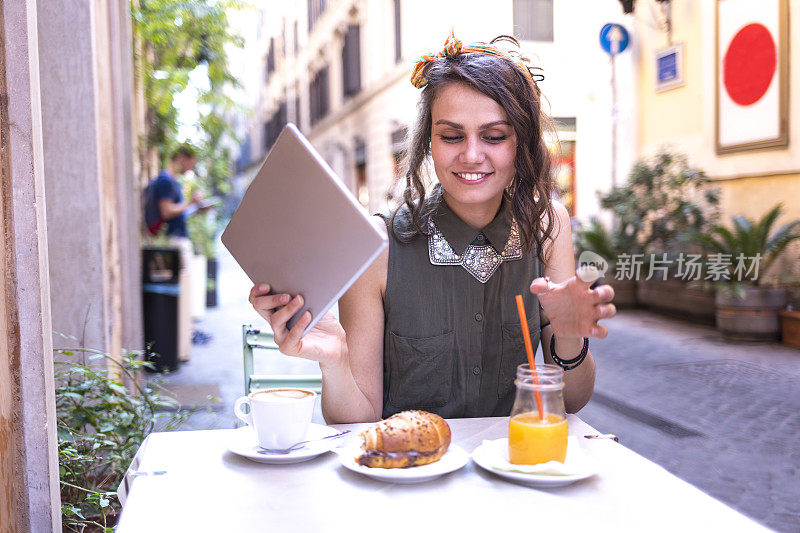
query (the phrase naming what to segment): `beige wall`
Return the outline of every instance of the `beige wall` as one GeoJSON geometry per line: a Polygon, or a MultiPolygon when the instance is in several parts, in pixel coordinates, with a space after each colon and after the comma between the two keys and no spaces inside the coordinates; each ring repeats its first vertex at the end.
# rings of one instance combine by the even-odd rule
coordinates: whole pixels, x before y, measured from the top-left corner
{"type": "MultiPolygon", "coordinates": [[[[779,201],[785,203],[785,213],[779,223],[800,217],[800,116],[800,71],[797,53],[800,48],[800,17],[790,16],[789,148],[749,151],[717,156],[715,148],[715,2],[696,0],[672,1],[673,41],[684,43],[685,65],[684,75],[686,82],[684,86],[661,93],[655,93],[654,52],[666,45],[666,33],[654,28],[647,5],[653,0],[645,0],[637,5],[640,23],[637,28],[640,38],[637,48],[639,63],[641,155],[646,157],[662,146],[668,146],[687,154],[691,163],[703,169],[712,179],[716,179],[722,193],[722,211],[726,221],[731,215],[740,214],[750,217],[759,217],[779,201]]],[[[790,15],[800,13],[800,0],[789,0],[790,15]]]]}
{"type": "Polygon", "coordinates": [[[40,4],[38,18],[43,133],[51,284],[52,290],[54,345],[59,347],[80,345],[118,355],[124,348],[142,348],[138,256],[139,196],[132,166],[130,36],[123,29],[131,24],[126,1],[115,0],[113,4],[100,0],[76,3],[66,0],[51,0],[40,4]],[[73,28],[68,32],[60,31],[66,27],[73,28]]]}
{"type": "Polygon", "coordinates": [[[50,263],[50,276],[52,289],[54,342],[55,346],[74,346],[81,344],[94,349],[103,349],[109,344],[108,310],[105,298],[104,278],[107,267],[103,252],[105,227],[95,222],[102,211],[101,200],[100,132],[95,126],[98,101],[96,78],[93,3],[74,3],[64,0],[40,3],[38,21],[40,65],[42,88],[42,120],[50,263]],[[77,341],[69,341],[58,334],[75,337],[77,341]],[[66,27],[75,29],[69,32],[59,31],[66,27]]]}

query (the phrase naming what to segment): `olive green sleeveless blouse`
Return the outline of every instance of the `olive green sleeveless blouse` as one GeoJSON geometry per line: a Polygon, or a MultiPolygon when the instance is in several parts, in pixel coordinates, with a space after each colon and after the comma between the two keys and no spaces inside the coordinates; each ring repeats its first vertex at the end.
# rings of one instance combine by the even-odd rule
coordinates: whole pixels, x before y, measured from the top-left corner
{"type": "MultiPolygon", "coordinates": [[[[523,297],[534,349],[539,344],[539,300],[529,292],[530,281],[544,274],[535,252],[520,253],[518,232],[514,242],[515,224],[510,203],[505,198],[494,220],[482,230],[472,229],[448,208],[438,186],[430,199],[437,204],[427,224],[436,232],[430,237],[421,234],[408,243],[399,242],[390,228],[387,284],[384,301],[383,418],[405,409],[423,409],[448,418],[467,417],[508,416],[514,402],[516,367],[527,362],[515,298],[520,293],[523,297]],[[485,254],[478,258],[474,252],[487,245],[492,247],[485,254]],[[483,259],[477,267],[474,260],[483,259]]],[[[413,228],[409,210],[404,205],[394,219],[397,230],[413,228]]],[[[392,217],[381,214],[388,227],[392,217]]]]}

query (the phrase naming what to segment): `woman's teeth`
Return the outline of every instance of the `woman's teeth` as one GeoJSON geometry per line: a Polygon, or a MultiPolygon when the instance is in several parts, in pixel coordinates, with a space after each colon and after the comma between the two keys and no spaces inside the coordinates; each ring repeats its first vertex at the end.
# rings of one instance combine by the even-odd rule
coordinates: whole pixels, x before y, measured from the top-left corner
{"type": "Polygon", "coordinates": [[[476,181],[488,175],[488,173],[462,173],[458,174],[458,176],[466,180],[471,181],[476,181]]]}

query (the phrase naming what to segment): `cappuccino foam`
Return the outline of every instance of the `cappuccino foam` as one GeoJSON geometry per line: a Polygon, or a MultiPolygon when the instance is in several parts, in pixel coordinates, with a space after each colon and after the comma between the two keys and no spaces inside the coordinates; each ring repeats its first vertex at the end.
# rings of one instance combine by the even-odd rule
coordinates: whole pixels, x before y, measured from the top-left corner
{"type": "Polygon", "coordinates": [[[259,400],[266,401],[292,401],[305,399],[313,395],[311,392],[295,389],[276,389],[274,390],[268,390],[255,393],[253,396],[259,400]]]}

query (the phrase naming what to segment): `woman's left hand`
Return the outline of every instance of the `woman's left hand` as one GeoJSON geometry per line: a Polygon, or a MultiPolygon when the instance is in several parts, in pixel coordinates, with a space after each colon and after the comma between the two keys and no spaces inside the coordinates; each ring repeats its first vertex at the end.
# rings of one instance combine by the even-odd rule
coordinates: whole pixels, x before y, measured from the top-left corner
{"type": "Polygon", "coordinates": [[[536,278],[531,284],[530,289],[531,293],[538,296],[541,305],[550,322],[556,337],[565,338],[594,337],[605,338],[608,333],[607,328],[598,324],[598,320],[612,317],[617,313],[614,305],[610,303],[614,296],[614,289],[608,285],[601,285],[594,289],[590,288],[592,282],[585,282],[575,275],[564,282],[560,283],[554,283],[545,278],[536,278]]]}

